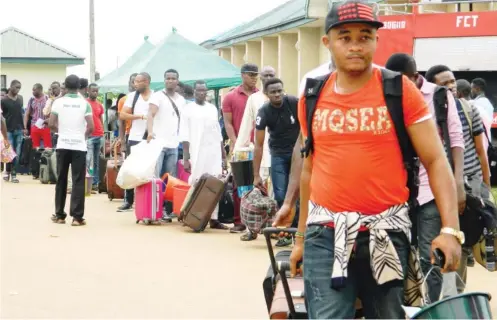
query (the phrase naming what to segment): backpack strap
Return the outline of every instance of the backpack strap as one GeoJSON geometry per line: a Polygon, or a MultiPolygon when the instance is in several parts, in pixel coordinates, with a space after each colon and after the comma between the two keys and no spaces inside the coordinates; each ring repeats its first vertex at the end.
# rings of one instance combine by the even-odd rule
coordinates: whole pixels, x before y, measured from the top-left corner
{"type": "Polygon", "coordinates": [[[139,99],[140,93],[137,91],[135,91],[135,94],[132,102],[131,113],[134,114],[134,110],[138,99],[139,99]]]}
{"type": "Polygon", "coordinates": [[[451,150],[451,145],[449,132],[448,125],[448,109],[447,88],[442,86],[437,86],[434,93],[433,100],[435,112],[436,119],[438,126],[442,129],[443,140],[445,143],[446,153],[451,167],[454,171],[454,163],[451,150]]]}
{"type": "Polygon", "coordinates": [[[404,120],[402,96],[403,96],[403,82],[401,74],[387,69],[381,69],[384,97],[387,108],[393,123],[403,158],[404,166],[407,172],[407,186],[410,192],[408,202],[411,209],[418,205],[417,199],[419,188],[419,172],[420,162],[415,151],[407,131],[404,120]]]}
{"type": "Polygon", "coordinates": [[[470,111],[472,116],[472,106],[467,100],[463,99],[458,99],[459,103],[460,101],[462,111],[463,111],[465,118],[468,123],[470,131],[471,137],[473,137],[474,139],[473,133],[472,122],[472,118],[473,117],[469,115],[470,111]]]}
{"type": "Polygon", "coordinates": [[[331,73],[326,75],[315,78],[308,78],[306,81],[305,92],[304,90],[305,102],[306,119],[307,129],[307,136],[304,147],[301,150],[302,157],[308,157],[312,153],[313,149],[313,142],[312,123],[313,119],[320,93],[324,85],[330,77],[331,73]]]}

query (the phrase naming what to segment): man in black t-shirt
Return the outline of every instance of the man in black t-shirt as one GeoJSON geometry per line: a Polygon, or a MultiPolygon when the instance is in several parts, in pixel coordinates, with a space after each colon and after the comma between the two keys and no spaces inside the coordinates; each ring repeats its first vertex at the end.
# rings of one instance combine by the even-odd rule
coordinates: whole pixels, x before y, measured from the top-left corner
{"type": "Polygon", "coordinates": [[[17,80],[13,80],[11,83],[8,94],[1,100],[1,104],[2,114],[5,119],[7,128],[8,137],[9,141],[17,155],[13,162],[6,164],[6,173],[3,177],[5,181],[9,181],[9,179],[14,183],[18,183],[19,181],[16,177],[23,138],[23,135],[27,135],[27,131],[25,130],[23,116],[23,97],[17,93],[21,88],[21,83],[17,80]]]}
{"type": "Polygon", "coordinates": [[[283,83],[279,78],[273,78],[266,81],[264,85],[264,93],[268,96],[269,100],[259,109],[256,121],[255,146],[253,163],[254,167],[254,185],[258,186],[262,185],[262,180],[259,175],[265,137],[265,129],[268,128],[269,136],[269,147],[271,155],[271,177],[275,199],[280,207],[281,207],[285,198],[289,180],[293,148],[299,135],[300,129],[297,113],[298,98],[284,94],[283,83]]]}

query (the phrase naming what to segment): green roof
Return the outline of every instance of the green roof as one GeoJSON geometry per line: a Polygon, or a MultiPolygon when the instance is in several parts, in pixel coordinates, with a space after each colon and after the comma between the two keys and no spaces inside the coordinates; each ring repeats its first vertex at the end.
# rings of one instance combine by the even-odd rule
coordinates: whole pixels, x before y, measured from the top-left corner
{"type": "MultiPolygon", "coordinates": [[[[138,60],[124,72],[118,72],[114,77],[107,76],[98,82],[103,91],[110,91],[123,92],[127,90],[127,86],[129,74],[133,72],[148,72],[151,77],[151,89],[156,90],[160,89],[164,87],[164,72],[171,68],[177,70],[180,76],[180,81],[186,84],[192,84],[197,80],[201,80],[205,81],[209,89],[217,89],[239,85],[241,81],[240,69],[233,65],[213,52],[202,47],[188,40],[177,33],[173,32],[144,57],[138,60]]],[[[124,64],[119,70],[124,67],[124,64]]]]}
{"type": "Polygon", "coordinates": [[[242,42],[249,39],[263,36],[299,26],[317,20],[315,19],[307,19],[307,0],[290,0],[267,13],[249,22],[231,29],[214,38],[212,44],[214,48],[218,48],[231,45],[238,42],[242,42]]]}

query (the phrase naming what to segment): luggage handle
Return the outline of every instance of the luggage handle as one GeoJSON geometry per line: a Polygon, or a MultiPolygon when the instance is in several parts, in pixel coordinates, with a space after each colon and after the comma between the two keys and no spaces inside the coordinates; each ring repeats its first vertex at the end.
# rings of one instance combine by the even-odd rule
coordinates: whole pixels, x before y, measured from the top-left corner
{"type": "Polygon", "coordinates": [[[295,234],[297,232],[297,228],[287,228],[273,227],[263,228],[263,233],[265,237],[271,263],[271,266],[273,270],[273,274],[276,275],[278,274],[277,265],[275,258],[274,252],[272,246],[271,239],[271,235],[276,234],[283,232],[291,234],[295,234]]]}

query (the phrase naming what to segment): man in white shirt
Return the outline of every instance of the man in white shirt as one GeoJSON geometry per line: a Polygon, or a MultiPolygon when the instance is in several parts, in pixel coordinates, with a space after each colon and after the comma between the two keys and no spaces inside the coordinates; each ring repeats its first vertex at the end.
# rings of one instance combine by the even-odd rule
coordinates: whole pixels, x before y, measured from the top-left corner
{"type": "MultiPolygon", "coordinates": [[[[243,116],[241,125],[235,145],[234,150],[249,146],[251,141],[253,141],[255,124],[258,111],[263,104],[268,101],[268,97],[264,94],[263,89],[249,96],[247,101],[245,110],[243,116]]],[[[271,161],[268,143],[269,135],[266,131],[262,160],[260,176],[265,180],[269,175],[269,169],[271,166],[271,161]]],[[[270,66],[265,66],[261,72],[260,77],[263,87],[267,80],[274,78],[276,75],[274,68],[270,66]]]]}
{"type": "MultiPolygon", "coordinates": [[[[158,159],[156,167],[156,176],[161,177],[166,173],[175,177],[177,176],[178,149],[179,143],[179,128],[181,113],[186,103],[185,99],[178,93],[179,75],[178,71],[169,68],[164,74],[164,79],[165,89],[155,92],[150,99],[147,120],[147,142],[154,138],[160,140],[163,144],[164,148],[158,159]]],[[[164,221],[170,221],[175,216],[169,212],[164,215],[164,221]]]]}
{"type": "MultiPolygon", "coordinates": [[[[131,152],[131,147],[143,141],[147,125],[147,121],[146,121],[151,97],[153,92],[150,88],[151,77],[148,73],[144,72],[137,74],[135,82],[136,91],[129,94],[124,104],[122,111],[119,115],[120,120],[127,121],[125,120],[132,121],[126,148],[129,156],[131,152]]],[[[125,201],[123,205],[118,208],[118,212],[123,212],[131,210],[134,200],[134,189],[128,189],[125,193],[125,201]]]]}
{"type": "Polygon", "coordinates": [[[84,219],[85,195],[86,157],[87,146],[86,141],[87,137],[92,133],[94,126],[91,107],[87,101],[77,95],[77,91],[79,87],[79,78],[75,75],[69,75],[65,81],[65,85],[68,92],[65,96],[54,101],[52,107],[49,122],[49,127],[59,135],[56,152],[58,177],[56,185],[55,204],[55,213],[51,218],[54,223],[63,224],[67,215],[64,211],[67,193],[69,164],[72,168],[72,180],[73,184],[72,189],[70,209],[70,214],[73,218],[72,226],[81,226],[86,224],[84,219]]]}
{"type": "Polygon", "coordinates": [[[479,110],[481,115],[483,112],[486,116],[486,118],[493,119],[494,109],[492,104],[486,96],[485,97],[486,91],[486,86],[487,88],[486,81],[482,78],[475,78],[471,84],[471,88],[472,94],[474,98],[474,104],[479,110]]]}
{"type": "MultiPolygon", "coordinates": [[[[216,107],[206,101],[207,89],[205,82],[201,81],[197,81],[194,86],[195,102],[190,103],[181,116],[180,132],[180,136],[183,143],[184,155],[184,167],[185,171],[190,172],[189,184],[193,185],[203,174],[207,173],[214,176],[221,176],[224,167],[226,169],[226,155],[223,143],[220,124],[218,120],[218,111],[216,107]]],[[[210,228],[224,230],[228,228],[217,220],[219,207],[217,204],[211,216],[210,228]]]]}

